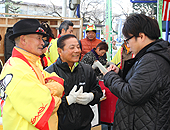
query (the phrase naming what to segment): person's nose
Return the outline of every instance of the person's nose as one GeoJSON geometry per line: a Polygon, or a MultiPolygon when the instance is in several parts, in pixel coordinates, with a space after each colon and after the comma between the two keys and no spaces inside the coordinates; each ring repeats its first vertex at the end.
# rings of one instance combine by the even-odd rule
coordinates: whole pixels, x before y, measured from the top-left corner
{"type": "Polygon", "coordinates": [[[79,52],[80,50],[80,48],[76,47],[75,50],[75,52],[79,52]]]}

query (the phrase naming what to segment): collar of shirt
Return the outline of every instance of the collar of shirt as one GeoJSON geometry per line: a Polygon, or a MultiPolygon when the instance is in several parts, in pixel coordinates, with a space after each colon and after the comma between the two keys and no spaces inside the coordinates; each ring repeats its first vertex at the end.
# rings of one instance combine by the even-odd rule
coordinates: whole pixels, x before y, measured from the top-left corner
{"type": "Polygon", "coordinates": [[[71,67],[69,66],[70,69],[72,73],[73,71],[75,68],[76,67],[77,67],[79,63],[77,62],[75,62],[73,66],[74,67],[71,67]]]}

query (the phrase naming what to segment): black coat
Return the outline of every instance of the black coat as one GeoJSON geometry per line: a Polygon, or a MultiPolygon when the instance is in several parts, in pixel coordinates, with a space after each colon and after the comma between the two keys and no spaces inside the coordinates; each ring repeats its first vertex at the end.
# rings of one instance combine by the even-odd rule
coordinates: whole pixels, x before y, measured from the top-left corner
{"type": "Polygon", "coordinates": [[[59,130],[72,130],[77,129],[90,124],[92,120],[94,115],[89,105],[93,105],[99,103],[100,97],[102,97],[102,92],[97,80],[94,72],[91,66],[83,64],[84,63],[79,63],[71,73],[71,71],[67,63],[66,62],[62,63],[60,58],[58,58],[56,62],[47,68],[46,71],[50,72],[56,72],[56,74],[64,79],[64,85],[65,91],[64,89],[65,94],[62,98],[62,102],[60,106],[58,111],[59,123],[59,130]],[[79,89],[81,85],[82,87],[83,85],[83,92],[92,92],[94,95],[94,99],[87,105],[81,105],[76,103],[74,104],[68,105],[67,101],[66,100],[66,96],[68,96],[74,85],[77,85],[77,89],[79,89]]]}
{"type": "Polygon", "coordinates": [[[114,122],[113,129],[116,130],[170,130],[170,48],[169,43],[164,41],[161,39],[150,44],[144,48],[136,55],[134,59],[131,59],[125,62],[125,66],[122,77],[112,71],[107,73],[104,78],[104,82],[106,86],[110,89],[112,93],[118,97],[118,100],[116,106],[116,111],[114,117],[114,122]]]}
{"type": "Polygon", "coordinates": [[[5,62],[11,57],[12,53],[12,51],[15,45],[15,41],[14,40],[10,40],[8,37],[13,34],[13,27],[8,27],[6,31],[4,43],[4,50],[5,62]]]}

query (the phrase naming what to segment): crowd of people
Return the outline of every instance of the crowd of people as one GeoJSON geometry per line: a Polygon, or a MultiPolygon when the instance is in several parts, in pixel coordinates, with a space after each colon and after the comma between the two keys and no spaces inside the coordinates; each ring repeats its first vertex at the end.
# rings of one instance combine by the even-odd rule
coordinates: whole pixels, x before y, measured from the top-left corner
{"type": "MultiPolygon", "coordinates": [[[[170,129],[170,66],[170,43],[160,38],[160,30],[157,21],[143,14],[133,14],[126,18],[122,31],[125,38],[121,47],[113,58],[110,64],[107,60],[106,53],[108,50],[108,44],[96,38],[96,29],[95,25],[91,23],[86,26],[86,38],[78,40],[74,33],[74,24],[68,20],[63,21],[59,28],[59,35],[55,38],[50,27],[47,23],[40,23],[35,19],[23,19],[14,24],[13,28],[13,32],[8,38],[15,42],[11,55],[4,65],[1,64],[2,71],[0,75],[1,93],[0,97],[3,102],[3,130],[38,130],[91,130],[92,125],[91,123],[95,115],[91,106],[98,105],[98,111],[100,111],[100,102],[104,94],[99,84],[99,80],[103,81],[105,86],[118,98],[116,106],[116,110],[114,115],[113,130],[140,130],[144,129],[153,130],[166,130],[170,129]],[[93,64],[97,61],[101,62],[101,67],[105,67],[107,71],[103,72],[100,67],[92,68],[93,64]]],[[[117,49],[114,39],[112,43],[113,49],[117,49]]]]}

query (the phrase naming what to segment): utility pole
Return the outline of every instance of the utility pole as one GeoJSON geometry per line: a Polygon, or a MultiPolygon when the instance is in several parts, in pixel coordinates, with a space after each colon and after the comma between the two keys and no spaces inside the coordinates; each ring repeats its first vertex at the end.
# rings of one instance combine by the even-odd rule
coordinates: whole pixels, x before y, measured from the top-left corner
{"type": "Polygon", "coordinates": [[[62,17],[66,17],[66,10],[67,0],[62,0],[63,3],[62,8],[62,17]]]}
{"type": "Polygon", "coordinates": [[[70,8],[69,13],[69,17],[74,17],[74,14],[78,5],[80,4],[80,0],[69,0],[69,10],[70,8]]]}

